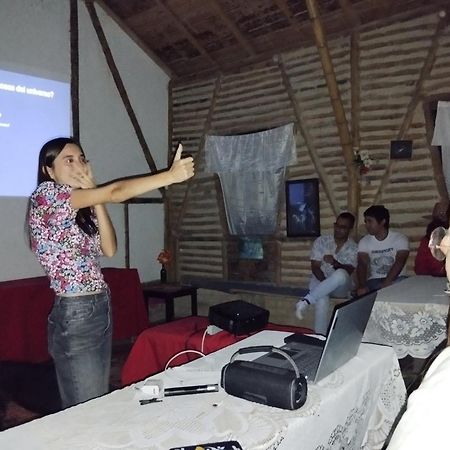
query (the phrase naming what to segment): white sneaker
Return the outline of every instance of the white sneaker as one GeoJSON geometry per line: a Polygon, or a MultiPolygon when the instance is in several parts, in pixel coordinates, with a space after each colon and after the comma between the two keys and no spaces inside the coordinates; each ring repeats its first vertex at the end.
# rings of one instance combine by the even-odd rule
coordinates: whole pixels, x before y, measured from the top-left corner
{"type": "Polygon", "coordinates": [[[310,305],[310,302],[306,299],[300,299],[297,303],[296,305],[296,309],[295,313],[297,318],[300,320],[302,320],[306,311],[310,305]]]}

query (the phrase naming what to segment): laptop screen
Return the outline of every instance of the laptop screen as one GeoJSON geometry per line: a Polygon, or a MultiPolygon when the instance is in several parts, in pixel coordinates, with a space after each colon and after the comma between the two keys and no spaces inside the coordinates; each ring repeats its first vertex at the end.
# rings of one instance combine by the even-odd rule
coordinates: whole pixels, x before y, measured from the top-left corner
{"type": "Polygon", "coordinates": [[[336,306],[328,328],[327,338],[325,344],[314,381],[318,381],[328,375],[351,359],[357,353],[377,295],[376,291],[340,304],[336,306]]]}

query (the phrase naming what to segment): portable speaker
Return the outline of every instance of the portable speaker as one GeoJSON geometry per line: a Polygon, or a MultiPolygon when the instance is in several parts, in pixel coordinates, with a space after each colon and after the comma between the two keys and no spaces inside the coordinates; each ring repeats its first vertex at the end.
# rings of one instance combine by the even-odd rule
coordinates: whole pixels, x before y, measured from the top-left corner
{"type": "Polygon", "coordinates": [[[254,346],[240,349],[232,355],[230,362],[222,368],[221,377],[221,385],[228,394],[254,402],[289,410],[299,409],[305,403],[307,396],[307,382],[290,356],[282,350],[271,346],[254,346]],[[250,361],[235,361],[236,355],[254,352],[275,352],[289,360],[294,370],[273,367],[250,361]]]}

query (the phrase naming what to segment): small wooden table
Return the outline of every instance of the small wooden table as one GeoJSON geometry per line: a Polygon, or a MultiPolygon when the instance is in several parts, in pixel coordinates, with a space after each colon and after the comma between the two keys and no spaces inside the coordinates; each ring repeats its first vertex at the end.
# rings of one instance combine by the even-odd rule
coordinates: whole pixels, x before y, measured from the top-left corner
{"type": "Polygon", "coordinates": [[[165,310],[166,322],[171,322],[174,318],[174,298],[190,295],[191,297],[191,313],[193,316],[197,316],[197,287],[175,283],[148,282],[150,283],[143,283],[142,288],[145,300],[147,304],[147,310],[148,308],[148,298],[153,297],[163,299],[165,303],[165,310]]]}

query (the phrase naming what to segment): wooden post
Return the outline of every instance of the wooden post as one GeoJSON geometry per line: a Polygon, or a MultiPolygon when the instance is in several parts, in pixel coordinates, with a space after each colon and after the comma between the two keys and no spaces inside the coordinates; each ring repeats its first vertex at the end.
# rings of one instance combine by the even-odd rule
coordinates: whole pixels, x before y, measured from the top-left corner
{"type": "Polygon", "coordinates": [[[344,109],[342,103],[330,54],[328,49],[322,24],[319,17],[317,5],[315,0],[306,0],[307,9],[312,22],[316,45],[318,49],[325,79],[334,113],[344,157],[345,164],[347,169],[347,175],[349,188],[347,197],[348,209],[356,215],[359,203],[359,182],[355,165],[353,162],[354,157],[351,137],[349,131],[344,109]]]}
{"type": "MultiPolygon", "coordinates": [[[[105,35],[93,3],[92,0],[85,0],[85,4],[103,51],[104,55],[117,89],[127,112],[149,167],[152,172],[158,171],[154,161],[136,116],[133,109],[129,98],[121,77],[114,60],[105,35]]],[[[164,195],[164,188],[160,188],[161,195],[164,195]]]]}
{"type": "Polygon", "coordinates": [[[296,122],[304,139],[311,159],[319,176],[321,183],[329,201],[332,209],[336,217],[339,213],[339,208],[338,203],[334,196],[333,189],[329,181],[329,179],[314,146],[313,138],[311,136],[306,125],[306,120],[302,109],[299,102],[295,99],[295,94],[285,69],[281,54],[278,57],[278,63],[283,83],[288,94],[296,118],[296,122]]]}
{"type": "MultiPolygon", "coordinates": [[[[351,98],[352,148],[353,155],[360,151],[360,68],[359,64],[360,58],[360,49],[359,45],[360,37],[359,31],[354,31],[351,36],[350,66],[351,82],[351,98]]],[[[359,180],[354,182],[357,183],[357,188],[355,189],[353,201],[357,206],[356,212],[354,210],[355,220],[354,230],[358,230],[358,226],[359,218],[358,209],[361,202],[360,195],[360,186],[359,180]]],[[[358,167],[354,167],[352,171],[357,176],[358,167]]]]}

